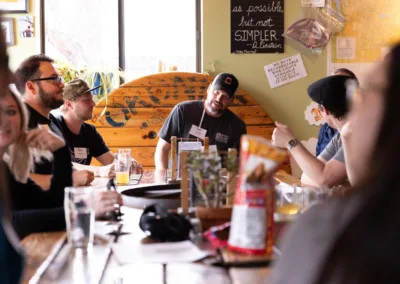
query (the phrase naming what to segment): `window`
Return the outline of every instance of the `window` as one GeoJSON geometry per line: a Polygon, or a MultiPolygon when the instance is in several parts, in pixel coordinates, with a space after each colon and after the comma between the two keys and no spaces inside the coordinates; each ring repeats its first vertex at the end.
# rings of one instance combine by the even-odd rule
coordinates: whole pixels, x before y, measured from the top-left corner
{"type": "Polygon", "coordinates": [[[125,80],[129,81],[135,78],[160,71],[167,71],[171,70],[195,72],[200,71],[199,28],[199,0],[117,0],[42,0],[42,8],[44,12],[44,38],[42,42],[42,50],[52,58],[71,63],[77,67],[111,68],[122,67],[125,71],[125,80]],[[122,38],[118,38],[121,33],[122,38]]]}
{"type": "Polygon", "coordinates": [[[45,53],[52,58],[72,63],[75,67],[92,66],[96,68],[101,67],[109,67],[114,68],[118,67],[118,6],[116,1],[104,0],[46,0],[44,6],[45,14],[45,53]]]}
{"type": "Polygon", "coordinates": [[[138,0],[135,1],[127,0],[124,7],[125,15],[125,59],[126,75],[128,80],[134,78],[159,71],[162,69],[167,71],[175,68],[180,71],[196,71],[196,1],[192,0],[148,0],[144,1],[138,0]]]}

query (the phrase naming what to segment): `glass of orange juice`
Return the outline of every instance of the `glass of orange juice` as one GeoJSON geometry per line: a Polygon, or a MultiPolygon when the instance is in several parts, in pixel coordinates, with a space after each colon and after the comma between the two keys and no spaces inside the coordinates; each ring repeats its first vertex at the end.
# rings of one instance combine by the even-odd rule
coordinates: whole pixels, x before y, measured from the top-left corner
{"type": "Polygon", "coordinates": [[[117,185],[128,185],[130,180],[130,172],[131,158],[131,154],[130,149],[119,149],[118,152],[115,157],[114,164],[115,168],[116,180],[117,185]]]}
{"type": "Polygon", "coordinates": [[[277,193],[275,213],[274,216],[276,221],[291,221],[295,219],[298,214],[302,212],[305,208],[305,188],[299,187],[295,185],[284,185],[280,184],[276,186],[276,195],[277,193]]]}

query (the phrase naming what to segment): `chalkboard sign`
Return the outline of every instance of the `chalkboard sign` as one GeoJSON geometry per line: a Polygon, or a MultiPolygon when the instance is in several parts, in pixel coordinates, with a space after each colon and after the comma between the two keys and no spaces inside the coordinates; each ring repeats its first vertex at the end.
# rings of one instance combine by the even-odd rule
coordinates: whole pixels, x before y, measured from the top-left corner
{"type": "Polygon", "coordinates": [[[284,38],[282,35],[284,32],[284,0],[279,1],[275,0],[231,0],[231,53],[284,53],[284,38]]]}

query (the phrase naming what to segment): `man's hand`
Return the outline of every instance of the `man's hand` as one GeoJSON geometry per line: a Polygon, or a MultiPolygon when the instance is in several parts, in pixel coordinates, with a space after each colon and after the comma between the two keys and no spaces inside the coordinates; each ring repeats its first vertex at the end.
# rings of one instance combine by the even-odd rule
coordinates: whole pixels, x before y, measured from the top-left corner
{"type": "Polygon", "coordinates": [[[120,194],[114,191],[100,191],[98,192],[94,192],[94,204],[95,214],[96,218],[104,216],[107,213],[112,211],[115,209],[115,205],[122,205],[122,198],[120,194]]]}
{"type": "MultiPolygon", "coordinates": [[[[130,169],[130,174],[141,174],[143,170],[141,165],[134,159],[132,157],[130,169]]],[[[108,177],[110,178],[114,178],[116,174],[115,173],[115,167],[116,166],[112,165],[109,171],[108,177]]]]}
{"type": "Polygon", "coordinates": [[[142,167],[136,160],[132,158],[130,170],[130,174],[141,174],[143,171],[142,167]]]}
{"type": "Polygon", "coordinates": [[[86,170],[80,170],[82,171],[77,171],[73,172],[73,185],[76,186],[82,186],[89,185],[94,179],[94,173],[90,171],[86,170]]]}
{"type": "Polygon", "coordinates": [[[276,127],[273,132],[271,141],[273,145],[282,148],[287,148],[288,142],[293,139],[295,139],[295,137],[293,133],[289,127],[287,125],[276,122],[276,127]]]}
{"type": "Polygon", "coordinates": [[[28,131],[26,137],[26,143],[31,147],[41,150],[48,150],[52,152],[53,152],[65,146],[65,142],[62,138],[55,134],[45,128],[39,128],[28,131]]]}

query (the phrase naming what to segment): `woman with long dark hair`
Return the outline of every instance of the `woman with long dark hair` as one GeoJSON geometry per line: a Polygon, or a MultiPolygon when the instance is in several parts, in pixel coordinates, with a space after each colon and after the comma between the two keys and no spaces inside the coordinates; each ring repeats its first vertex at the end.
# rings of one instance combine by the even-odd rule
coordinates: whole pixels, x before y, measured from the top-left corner
{"type": "MultiPolygon", "coordinates": [[[[22,254],[22,250],[19,246],[18,242],[18,238],[15,233],[11,224],[11,212],[9,206],[7,179],[4,166],[0,162],[0,283],[18,283],[22,274],[23,263],[22,254]]],[[[13,76],[9,68],[8,63],[9,59],[7,54],[5,41],[3,33],[0,33],[0,98],[6,95],[8,91],[8,86],[12,81],[13,76]]],[[[0,22],[2,18],[2,14],[0,10],[0,22]]]]}
{"type": "Polygon", "coordinates": [[[272,278],[267,283],[298,284],[346,283],[359,284],[386,283],[400,283],[400,169],[399,165],[400,159],[400,44],[397,44],[383,61],[378,63],[369,73],[364,85],[354,97],[349,122],[342,136],[346,159],[346,169],[353,188],[344,196],[313,207],[301,216],[293,225],[283,243],[282,255],[273,270],[272,278]]]}

